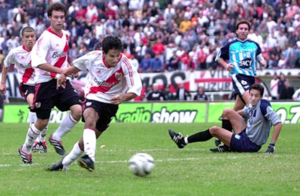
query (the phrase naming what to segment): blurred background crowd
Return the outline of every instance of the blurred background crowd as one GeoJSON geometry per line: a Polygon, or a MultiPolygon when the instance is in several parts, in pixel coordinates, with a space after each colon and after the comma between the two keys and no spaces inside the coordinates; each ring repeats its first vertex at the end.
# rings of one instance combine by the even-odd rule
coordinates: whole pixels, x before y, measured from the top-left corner
{"type": "Polygon", "coordinates": [[[50,3],[59,1],[65,4],[68,11],[64,28],[70,36],[70,44],[69,56],[71,61],[93,49],[100,49],[102,39],[107,35],[114,35],[120,37],[124,45],[123,53],[130,58],[133,64],[138,68],[139,72],[159,72],[177,70],[192,70],[221,69],[214,59],[220,47],[235,38],[235,23],[242,19],[249,20],[252,25],[248,38],[259,43],[263,51],[263,55],[268,62],[268,68],[272,69],[293,68],[300,68],[300,16],[299,1],[295,0],[14,0],[1,0],[0,13],[0,49],[1,53],[0,64],[8,51],[20,45],[20,29],[28,25],[35,28],[38,36],[49,26],[46,10],[50,3]]]}
{"type": "Polygon", "coordinates": [[[94,49],[100,49],[103,38],[107,35],[119,36],[124,45],[123,52],[131,61],[134,66],[142,73],[161,72],[177,70],[196,70],[223,69],[214,60],[219,49],[226,43],[235,39],[235,25],[240,19],[245,19],[251,22],[251,28],[248,38],[257,42],[261,47],[263,55],[268,63],[267,69],[281,69],[300,68],[300,0],[163,0],[14,0],[0,0],[0,63],[1,67],[5,56],[10,50],[22,44],[19,33],[22,28],[29,25],[35,29],[38,37],[49,25],[46,9],[52,2],[61,2],[65,4],[68,10],[64,27],[69,35],[69,56],[70,62],[94,49]]]}

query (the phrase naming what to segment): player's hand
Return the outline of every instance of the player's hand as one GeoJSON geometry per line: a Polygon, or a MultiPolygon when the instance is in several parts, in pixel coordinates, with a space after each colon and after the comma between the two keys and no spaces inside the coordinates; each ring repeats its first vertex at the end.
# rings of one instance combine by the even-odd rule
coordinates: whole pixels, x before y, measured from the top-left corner
{"type": "Polygon", "coordinates": [[[267,62],[265,60],[261,60],[263,61],[260,61],[260,64],[264,67],[268,66],[267,65],[267,62]]]}
{"type": "Polygon", "coordinates": [[[231,71],[234,67],[233,68],[233,63],[229,63],[224,66],[227,71],[231,71]]]}
{"type": "Polygon", "coordinates": [[[275,144],[274,143],[270,143],[266,152],[268,154],[274,153],[275,151],[275,144]]]}
{"type": "Polygon", "coordinates": [[[75,78],[78,78],[79,77],[79,73],[78,73],[71,75],[75,78]]]}
{"type": "Polygon", "coordinates": [[[59,89],[59,87],[65,88],[66,86],[66,78],[65,74],[60,74],[59,78],[57,80],[57,89],[59,89]]]}
{"type": "Polygon", "coordinates": [[[1,83],[0,86],[0,92],[3,94],[7,93],[6,92],[6,85],[1,83]]]}
{"type": "Polygon", "coordinates": [[[122,96],[118,94],[118,95],[113,96],[110,101],[114,104],[117,105],[122,103],[123,101],[122,96]]]}

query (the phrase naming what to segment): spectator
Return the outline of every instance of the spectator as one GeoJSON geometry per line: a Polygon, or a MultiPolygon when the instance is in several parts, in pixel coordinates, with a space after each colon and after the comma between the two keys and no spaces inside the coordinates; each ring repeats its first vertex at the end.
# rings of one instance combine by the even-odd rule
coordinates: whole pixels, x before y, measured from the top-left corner
{"type": "Polygon", "coordinates": [[[180,101],[184,101],[188,100],[189,97],[190,99],[190,92],[184,88],[184,83],[181,83],[179,89],[177,90],[175,99],[180,101]]]}
{"type": "Polygon", "coordinates": [[[166,86],[163,93],[164,93],[165,97],[165,100],[175,100],[175,97],[174,92],[173,94],[170,90],[170,87],[168,86],[166,86]]]}
{"type": "Polygon", "coordinates": [[[8,14],[9,10],[10,9],[6,3],[2,1],[0,7],[0,23],[8,23],[8,16],[9,18],[8,14]]]}
{"type": "MultiPolygon", "coordinates": [[[[300,101],[300,92],[300,88],[299,89],[297,90],[296,90],[292,97],[294,101],[300,101]]],[[[299,84],[299,88],[300,86],[299,84]]]]}
{"type": "Polygon", "coordinates": [[[292,99],[293,96],[295,92],[293,86],[291,86],[289,81],[287,79],[284,84],[287,92],[287,96],[286,94],[287,98],[285,99],[292,99]]]}
{"type": "Polygon", "coordinates": [[[161,101],[165,100],[165,96],[163,92],[160,89],[159,91],[159,87],[157,83],[154,83],[153,86],[153,90],[152,90],[147,93],[145,99],[146,97],[146,101],[161,101]]]}
{"type": "Polygon", "coordinates": [[[139,69],[138,68],[139,73],[143,73],[152,72],[151,65],[151,63],[150,54],[147,53],[144,58],[144,60],[143,58],[140,64],[139,69]]]}
{"type": "Polygon", "coordinates": [[[272,80],[270,82],[270,88],[272,99],[275,100],[279,98],[278,93],[278,88],[279,80],[277,75],[276,72],[273,76],[272,80]]]}
{"type": "Polygon", "coordinates": [[[69,51],[68,50],[69,56],[69,62],[71,62],[76,59],[78,55],[78,51],[76,43],[75,42],[71,44],[71,47],[69,51]]]}
{"type": "Polygon", "coordinates": [[[165,69],[163,69],[163,64],[160,59],[160,55],[158,54],[157,53],[153,59],[151,59],[151,70],[154,72],[161,72],[165,69]]]}
{"type": "Polygon", "coordinates": [[[278,95],[280,100],[285,99],[287,99],[287,90],[285,85],[286,79],[285,75],[284,74],[280,74],[280,79],[278,85],[278,95]]]}
{"type": "Polygon", "coordinates": [[[176,51],[174,49],[173,54],[169,60],[167,64],[167,70],[169,71],[178,70],[179,66],[179,59],[176,55],[176,51]]]}
{"type": "Polygon", "coordinates": [[[136,55],[131,55],[130,59],[129,60],[134,68],[135,68],[137,71],[139,67],[139,63],[135,56],[136,55]]]}
{"type": "Polygon", "coordinates": [[[198,87],[198,92],[197,93],[194,97],[193,100],[196,101],[207,101],[208,99],[207,95],[205,94],[204,90],[205,89],[201,86],[198,87]]]}
{"type": "Polygon", "coordinates": [[[16,39],[14,35],[13,34],[9,40],[8,38],[6,45],[8,49],[8,51],[9,51],[19,46],[20,44],[18,40],[16,39]]]}

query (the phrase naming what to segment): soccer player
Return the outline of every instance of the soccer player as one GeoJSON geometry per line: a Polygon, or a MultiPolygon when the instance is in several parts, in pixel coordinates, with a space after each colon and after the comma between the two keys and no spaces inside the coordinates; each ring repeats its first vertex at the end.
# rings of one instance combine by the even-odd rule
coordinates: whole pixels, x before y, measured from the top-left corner
{"type": "Polygon", "coordinates": [[[90,75],[85,88],[85,95],[86,99],[84,107],[82,121],[85,122],[85,127],[83,131],[83,138],[76,143],[75,144],[71,152],[67,155],[59,162],[51,166],[48,170],[53,171],[66,169],[66,167],[81,156],[84,151],[85,155],[78,160],[80,166],[90,171],[94,170],[95,155],[96,147],[96,140],[108,127],[111,120],[115,115],[118,109],[118,105],[123,102],[131,100],[140,95],[142,88],[141,80],[136,69],[131,64],[127,57],[121,53],[122,47],[122,43],[120,39],[112,36],[109,36],[104,38],[102,45],[103,51],[93,51],[81,57],[73,62],[74,66],[69,68],[58,80],[58,87],[65,86],[65,75],[68,75],[76,73],[82,70],[88,70],[90,75]]]}
{"type": "Polygon", "coordinates": [[[65,155],[65,151],[61,141],[62,137],[75,126],[80,119],[82,114],[82,109],[78,94],[74,90],[69,81],[67,79],[65,88],[56,88],[57,79],[66,69],[68,65],[67,57],[68,51],[68,34],[62,29],[65,21],[66,9],[62,3],[52,3],[47,11],[50,22],[50,27],[44,31],[33,48],[31,53],[32,65],[36,72],[36,85],[34,99],[32,109],[37,113],[37,120],[29,129],[24,143],[18,150],[23,162],[26,163],[32,163],[32,158],[31,149],[34,141],[41,131],[47,126],[52,108],[55,106],[61,111],[66,111],[71,110],[70,114],[65,117],[56,131],[49,136],[49,141],[54,147],[57,153],[61,155],[65,155]]]}
{"type": "MultiPolygon", "coordinates": [[[[36,35],[35,30],[31,27],[26,27],[21,30],[20,34],[24,45],[18,47],[11,50],[6,57],[4,61],[4,66],[2,72],[2,77],[1,81],[0,90],[2,93],[6,93],[6,87],[5,82],[8,71],[11,64],[15,65],[18,73],[19,81],[21,81],[19,86],[21,94],[26,100],[29,105],[29,109],[32,105],[35,91],[35,83],[34,79],[35,75],[35,72],[31,65],[31,51],[36,41],[36,35]]],[[[43,153],[47,151],[47,146],[45,137],[48,129],[47,125],[41,132],[39,136],[35,142],[32,148],[36,150],[34,151],[39,151],[43,153]]],[[[36,113],[30,109],[29,114],[29,119],[30,127],[36,120],[36,113]]]]}
{"type": "MultiPolygon", "coordinates": [[[[227,43],[226,45],[221,48],[216,57],[216,61],[221,65],[228,71],[229,71],[232,78],[233,87],[235,91],[238,95],[233,109],[236,111],[242,110],[245,105],[249,105],[250,101],[249,92],[249,87],[255,83],[256,69],[256,65],[258,61],[263,67],[268,66],[262,55],[260,46],[256,42],[247,39],[251,26],[249,22],[245,20],[240,20],[236,25],[236,31],[237,39],[227,43]]],[[[216,141],[216,145],[221,143],[217,140],[216,141]]],[[[222,120],[222,123],[229,123],[222,120]]]]}
{"type": "Polygon", "coordinates": [[[228,108],[223,111],[222,118],[227,120],[231,123],[234,133],[223,128],[214,126],[206,130],[184,138],[181,133],[178,134],[171,130],[169,130],[169,134],[172,140],[176,143],[179,148],[183,148],[190,143],[207,141],[213,137],[220,139],[225,145],[218,148],[215,152],[226,152],[230,151],[245,152],[256,152],[260,150],[262,145],[267,142],[272,125],[274,126],[274,130],[272,138],[267,150],[266,153],[273,153],[275,149],[275,144],[281,131],[282,125],[281,121],[279,117],[272,108],[269,101],[262,99],[264,89],[262,85],[256,83],[250,86],[249,91],[250,99],[249,106],[245,106],[243,110],[237,112],[230,108],[228,108]],[[247,125],[242,116],[245,116],[248,120],[247,125]]]}

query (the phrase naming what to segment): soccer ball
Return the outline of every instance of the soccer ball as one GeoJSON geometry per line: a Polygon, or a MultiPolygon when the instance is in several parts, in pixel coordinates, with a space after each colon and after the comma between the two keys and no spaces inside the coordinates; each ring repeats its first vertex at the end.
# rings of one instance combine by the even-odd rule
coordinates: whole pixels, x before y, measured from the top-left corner
{"type": "Polygon", "coordinates": [[[130,158],[129,163],[129,168],[133,174],[137,175],[138,176],[145,176],[149,174],[153,171],[154,167],[154,160],[152,156],[148,154],[144,153],[137,153],[130,158]]]}

